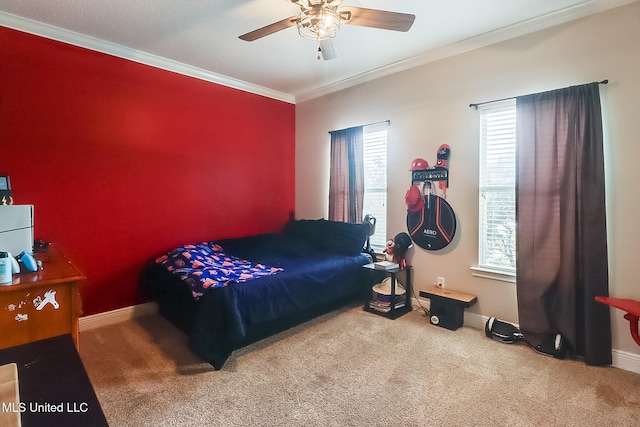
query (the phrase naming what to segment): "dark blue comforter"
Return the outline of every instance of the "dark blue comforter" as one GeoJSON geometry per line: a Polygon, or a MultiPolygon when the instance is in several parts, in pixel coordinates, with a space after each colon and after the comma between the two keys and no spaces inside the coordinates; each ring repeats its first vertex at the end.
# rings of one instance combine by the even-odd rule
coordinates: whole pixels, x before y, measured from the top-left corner
{"type": "Polygon", "coordinates": [[[240,283],[232,282],[223,287],[207,289],[197,301],[192,297],[187,285],[158,264],[152,263],[146,271],[144,283],[160,306],[160,312],[186,331],[193,350],[217,369],[221,368],[233,350],[304,321],[351,301],[366,289],[364,268],[360,267],[370,261],[368,256],[362,253],[350,254],[331,252],[331,248],[314,246],[290,233],[273,233],[234,239],[215,241],[228,254],[255,264],[262,264],[283,270],[276,274],[260,277],[240,283]]]}

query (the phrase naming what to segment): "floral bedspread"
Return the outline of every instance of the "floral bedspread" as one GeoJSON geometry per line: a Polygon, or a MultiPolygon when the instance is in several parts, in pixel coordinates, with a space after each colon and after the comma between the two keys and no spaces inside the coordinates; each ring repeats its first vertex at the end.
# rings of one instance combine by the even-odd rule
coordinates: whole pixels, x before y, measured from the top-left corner
{"type": "Polygon", "coordinates": [[[198,300],[207,289],[227,286],[231,282],[241,283],[252,279],[277,273],[284,270],[280,268],[271,267],[261,264],[254,264],[248,261],[227,254],[221,246],[210,241],[197,244],[193,244],[181,246],[158,258],[155,262],[163,266],[170,272],[177,275],[190,286],[193,297],[198,300]]]}

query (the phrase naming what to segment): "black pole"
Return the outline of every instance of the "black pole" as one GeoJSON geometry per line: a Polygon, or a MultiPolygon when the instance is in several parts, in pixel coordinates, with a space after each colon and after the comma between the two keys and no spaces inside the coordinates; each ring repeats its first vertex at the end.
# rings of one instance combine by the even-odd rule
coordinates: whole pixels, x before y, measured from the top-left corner
{"type": "MultiPolygon", "coordinates": [[[[515,98],[516,97],[508,97],[510,98],[505,98],[496,100],[469,104],[470,109],[471,108],[476,108],[476,110],[478,106],[490,103],[496,102],[503,101],[515,98]]],[[[605,79],[597,83],[600,84],[605,84],[605,85],[609,83],[609,79],[605,79]]]]}

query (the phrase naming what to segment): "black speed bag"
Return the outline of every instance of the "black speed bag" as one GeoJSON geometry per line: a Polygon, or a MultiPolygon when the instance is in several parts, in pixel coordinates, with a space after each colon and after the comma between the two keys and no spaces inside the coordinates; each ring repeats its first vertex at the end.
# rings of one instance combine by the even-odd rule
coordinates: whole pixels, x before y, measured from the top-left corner
{"type": "Polygon", "coordinates": [[[453,239],[456,229],[456,219],[454,211],[448,202],[443,198],[437,195],[428,195],[424,197],[424,207],[420,210],[413,212],[408,210],[407,217],[407,227],[410,235],[415,244],[427,250],[438,250],[447,246],[453,239]]]}

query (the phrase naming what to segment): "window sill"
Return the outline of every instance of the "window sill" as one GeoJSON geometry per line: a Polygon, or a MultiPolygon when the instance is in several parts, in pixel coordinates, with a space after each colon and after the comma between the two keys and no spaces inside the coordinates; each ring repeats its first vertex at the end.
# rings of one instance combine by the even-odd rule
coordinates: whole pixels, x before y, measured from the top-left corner
{"type": "Polygon", "coordinates": [[[516,274],[513,272],[509,272],[493,269],[484,268],[475,266],[471,267],[472,272],[472,276],[482,278],[495,280],[507,282],[512,283],[516,283],[516,274]]]}

